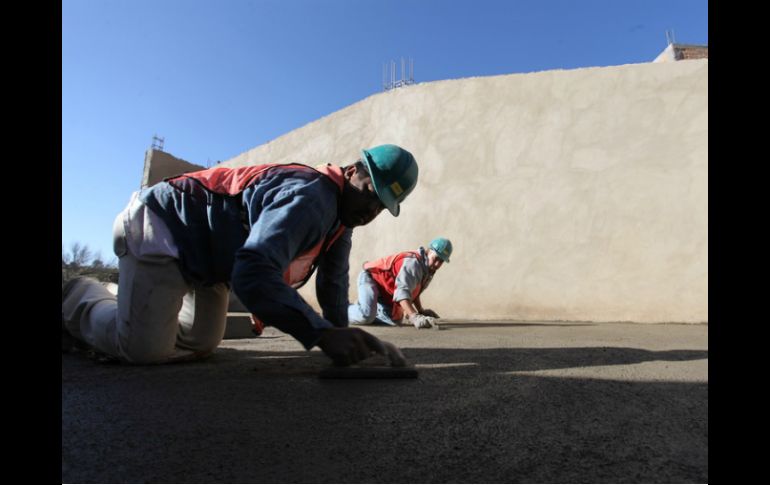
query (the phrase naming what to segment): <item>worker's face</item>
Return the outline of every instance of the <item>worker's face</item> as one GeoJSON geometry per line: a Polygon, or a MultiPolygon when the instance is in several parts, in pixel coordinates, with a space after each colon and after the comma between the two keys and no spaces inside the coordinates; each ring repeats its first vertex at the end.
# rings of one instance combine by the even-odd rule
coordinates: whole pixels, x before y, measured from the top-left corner
{"type": "Polygon", "coordinates": [[[370,177],[366,170],[356,168],[356,166],[350,166],[345,169],[344,174],[346,180],[341,199],[341,206],[339,211],[341,223],[345,226],[350,228],[367,224],[371,221],[385,208],[376,193],[370,177]]]}
{"type": "Polygon", "coordinates": [[[434,273],[443,265],[443,261],[432,248],[428,253],[428,266],[431,272],[434,273]]]}

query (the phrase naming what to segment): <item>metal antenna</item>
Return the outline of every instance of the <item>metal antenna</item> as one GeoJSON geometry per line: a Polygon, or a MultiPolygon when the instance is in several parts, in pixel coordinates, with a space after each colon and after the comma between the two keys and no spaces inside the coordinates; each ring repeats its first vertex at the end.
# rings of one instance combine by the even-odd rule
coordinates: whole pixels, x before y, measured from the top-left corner
{"type": "Polygon", "coordinates": [[[666,37],[668,45],[675,43],[674,34],[674,33],[673,29],[669,30],[666,30],[666,37]]]}
{"type": "Polygon", "coordinates": [[[383,63],[383,91],[388,91],[397,88],[414,84],[414,61],[412,58],[408,58],[408,66],[407,63],[407,59],[401,56],[401,69],[400,76],[397,80],[397,65],[395,60],[391,60],[386,63],[383,63]]]}
{"type": "Polygon", "coordinates": [[[163,150],[165,138],[158,137],[156,133],[155,135],[154,133],[152,141],[151,149],[155,150],[159,150],[161,151],[163,150]]]}

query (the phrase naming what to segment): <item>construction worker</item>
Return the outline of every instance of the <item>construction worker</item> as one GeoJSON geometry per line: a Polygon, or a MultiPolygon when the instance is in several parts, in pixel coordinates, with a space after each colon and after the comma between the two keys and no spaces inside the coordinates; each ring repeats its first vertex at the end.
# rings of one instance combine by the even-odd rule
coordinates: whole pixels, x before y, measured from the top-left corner
{"type": "Polygon", "coordinates": [[[404,318],[418,329],[431,327],[439,315],[429,309],[424,309],[419,298],[428,286],[436,272],[444,262],[448,263],[452,252],[452,244],[448,239],[440,237],[431,241],[427,252],[423,246],[416,251],[407,251],[398,253],[370,262],[366,262],[358,278],[358,301],[348,307],[348,319],[351,324],[364,324],[379,323],[393,326],[400,325],[404,318]]]}
{"type": "Polygon", "coordinates": [[[398,217],[401,204],[417,184],[418,166],[412,154],[396,145],[383,145],[362,151],[362,158],[349,166],[320,165],[315,168],[299,164],[272,164],[233,168],[216,167],[171,178],[133,194],[126,209],[114,220],[114,250],[119,259],[119,281],[117,298],[92,278],[77,278],[63,286],[62,337],[73,338],[105,354],[130,363],[159,363],[198,359],[211,353],[219,345],[225,330],[229,285],[248,310],[263,324],[273,326],[297,339],[308,350],[316,345],[338,365],[348,365],[369,357],[374,352],[384,353],[382,342],[364,331],[347,326],[349,256],[353,228],[369,223],[385,208],[398,217]],[[317,268],[316,294],[324,316],[318,315],[296,292],[317,268]]]}

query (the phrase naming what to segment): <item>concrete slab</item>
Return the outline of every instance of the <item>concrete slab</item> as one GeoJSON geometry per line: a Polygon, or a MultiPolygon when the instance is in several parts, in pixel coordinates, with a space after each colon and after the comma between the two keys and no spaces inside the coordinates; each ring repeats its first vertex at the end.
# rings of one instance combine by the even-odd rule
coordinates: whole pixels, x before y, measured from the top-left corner
{"type": "Polygon", "coordinates": [[[419,371],[418,379],[352,380],[324,380],[317,373],[329,363],[320,351],[305,352],[295,340],[269,327],[261,338],[224,341],[213,357],[203,362],[161,366],[102,365],[81,354],[62,355],[62,482],[278,483],[283,482],[342,483],[503,483],[708,482],[708,325],[678,325],[521,322],[451,322],[439,332],[411,328],[367,327],[370,332],[399,346],[419,371]]]}

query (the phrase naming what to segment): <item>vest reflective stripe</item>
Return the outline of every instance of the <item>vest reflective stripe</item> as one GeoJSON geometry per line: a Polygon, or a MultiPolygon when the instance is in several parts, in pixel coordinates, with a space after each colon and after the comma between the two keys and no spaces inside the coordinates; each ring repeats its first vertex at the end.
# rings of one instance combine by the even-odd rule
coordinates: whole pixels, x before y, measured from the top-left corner
{"type": "MultiPolygon", "coordinates": [[[[406,251],[398,253],[370,262],[364,263],[363,268],[368,271],[372,278],[378,285],[380,292],[383,292],[390,296],[390,300],[394,302],[392,305],[391,318],[395,321],[403,319],[403,310],[399,304],[393,301],[395,291],[396,289],[396,278],[403,265],[405,257],[412,256],[416,257],[419,261],[423,261],[419,252],[411,251],[406,251]]],[[[412,302],[418,297],[423,285],[419,282],[411,294],[412,302]]]]}
{"type": "MultiPolygon", "coordinates": [[[[301,287],[307,280],[314,270],[314,264],[322,248],[324,241],[321,241],[310,250],[295,258],[287,269],[284,274],[284,281],[295,289],[301,287]]],[[[251,313],[251,321],[253,328],[253,332],[258,336],[262,334],[265,324],[255,315],[251,313]]],[[[340,225],[337,231],[328,239],[328,243],[323,250],[325,253],[343,233],[347,227],[340,225]]]]}
{"type": "Polygon", "coordinates": [[[329,237],[319,242],[316,246],[296,257],[291,263],[284,273],[284,281],[294,288],[298,288],[303,285],[315,269],[314,264],[319,255],[326,252],[343,233],[347,227],[340,225],[340,227],[329,237]]]}
{"type": "MultiPolygon", "coordinates": [[[[320,254],[326,252],[342,234],[345,231],[346,227],[340,224],[338,228],[332,235],[327,237],[312,248],[296,257],[291,263],[284,274],[284,281],[291,286],[295,288],[301,287],[309,278],[315,269],[315,264],[320,254]]],[[[343,191],[345,179],[341,168],[327,163],[328,164],[316,166],[315,170],[325,175],[335,183],[341,192],[343,191]]]]}

